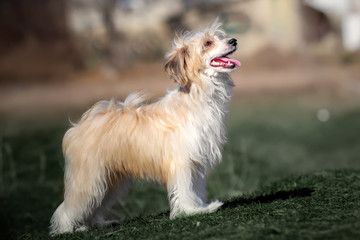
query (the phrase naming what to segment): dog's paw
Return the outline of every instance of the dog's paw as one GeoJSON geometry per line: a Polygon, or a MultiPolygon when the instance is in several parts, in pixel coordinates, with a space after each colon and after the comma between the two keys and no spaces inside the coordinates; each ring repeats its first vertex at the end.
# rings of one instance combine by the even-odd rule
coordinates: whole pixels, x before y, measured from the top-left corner
{"type": "Polygon", "coordinates": [[[121,221],[119,220],[108,220],[104,222],[104,227],[115,227],[121,225],[121,221]]]}
{"type": "Polygon", "coordinates": [[[88,230],[88,227],[86,226],[80,226],[76,228],[75,231],[78,232],[83,232],[88,230]]]}
{"type": "Polygon", "coordinates": [[[113,227],[117,226],[121,224],[121,221],[119,220],[104,220],[96,222],[95,226],[98,228],[104,228],[113,227]]]}
{"type": "Polygon", "coordinates": [[[217,200],[216,201],[206,204],[207,203],[203,203],[203,205],[199,207],[200,206],[183,206],[170,214],[170,219],[172,219],[184,217],[197,214],[203,214],[212,213],[218,210],[223,204],[224,203],[217,200]]]}
{"type": "Polygon", "coordinates": [[[223,202],[216,200],[216,201],[209,203],[206,208],[210,214],[211,213],[217,211],[223,204],[223,202]]]}

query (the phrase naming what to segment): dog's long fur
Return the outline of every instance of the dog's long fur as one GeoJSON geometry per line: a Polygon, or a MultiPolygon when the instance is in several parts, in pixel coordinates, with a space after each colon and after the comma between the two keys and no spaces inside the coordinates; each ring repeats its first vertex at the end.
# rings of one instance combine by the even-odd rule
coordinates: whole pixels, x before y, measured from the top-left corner
{"type": "Polygon", "coordinates": [[[221,158],[223,145],[226,139],[225,135],[224,116],[226,112],[226,103],[230,101],[233,82],[228,74],[232,69],[210,67],[211,59],[236,50],[236,45],[229,45],[229,39],[216,22],[209,28],[202,32],[188,33],[174,41],[174,49],[168,54],[165,69],[176,82],[180,85],[157,102],[147,105],[143,103],[145,99],[143,95],[135,93],[128,96],[124,102],[112,100],[98,102],[82,116],[81,120],[66,132],[63,141],[63,152],[66,160],[64,201],[56,210],[51,220],[50,233],[53,235],[93,226],[98,227],[106,226],[115,222],[103,220],[104,209],[111,205],[115,198],[124,198],[132,178],[153,179],[164,183],[167,187],[171,210],[170,217],[173,218],[183,213],[188,214],[213,212],[223,204],[218,201],[206,204],[206,174],[221,158]]]}

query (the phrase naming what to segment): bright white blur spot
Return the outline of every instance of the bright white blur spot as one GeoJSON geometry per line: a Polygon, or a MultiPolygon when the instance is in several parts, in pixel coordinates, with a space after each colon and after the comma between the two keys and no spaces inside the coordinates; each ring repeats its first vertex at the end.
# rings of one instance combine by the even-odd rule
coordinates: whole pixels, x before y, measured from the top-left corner
{"type": "Polygon", "coordinates": [[[328,121],[330,118],[330,112],[326,109],[319,109],[317,112],[317,117],[319,121],[324,122],[328,121]]]}

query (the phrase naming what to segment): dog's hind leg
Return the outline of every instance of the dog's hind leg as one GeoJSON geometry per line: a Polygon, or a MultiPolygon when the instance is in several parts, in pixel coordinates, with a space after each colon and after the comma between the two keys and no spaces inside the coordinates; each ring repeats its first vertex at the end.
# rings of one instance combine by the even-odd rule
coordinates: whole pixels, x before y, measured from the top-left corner
{"type": "Polygon", "coordinates": [[[68,232],[72,232],[79,229],[85,230],[87,228],[84,221],[87,215],[92,211],[94,203],[93,202],[93,197],[89,196],[84,196],[87,194],[81,194],[77,192],[68,193],[72,195],[71,199],[65,198],[64,202],[60,204],[60,205],[56,210],[51,219],[50,235],[55,235],[64,233],[68,232]]]}
{"type": "Polygon", "coordinates": [[[105,220],[104,215],[105,215],[107,211],[109,211],[114,204],[120,201],[124,201],[128,195],[129,189],[131,185],[131,180],[127,178],[123,178],[117,183],[109,187],[101,204],[94,212],[90,218],[91,225],[95,226],[96,227],[105,227],[117,225],[121,224],[120,220],[105,220]]]}
{"type": "Polygon", "coordinates": [[[54,213],[51,219],[50,224],[50,235],[54,235],[63,233],[68,232],[72,232],[74,227],[74,224],[72,220],[73,218],[71,213],[65,205],[65,202],[62,202],[58,207],[54,213]]]}
{"type": "Polygon", "coordinates": [[[67,232],[72,232],[79,229],[83,230],[87,228],[86,223],[87,218],[94,213],[94,210],[102,203],[107,187],[107,183],[103,180],[107,178],[99,170],[89,173],[88,169],[81,169],[76,172],[72,172],[69,166],[66,171],[65,192],[64,201],[56,210],[51,219],[50,234],[53,235],[59,234],[67,232]]]}

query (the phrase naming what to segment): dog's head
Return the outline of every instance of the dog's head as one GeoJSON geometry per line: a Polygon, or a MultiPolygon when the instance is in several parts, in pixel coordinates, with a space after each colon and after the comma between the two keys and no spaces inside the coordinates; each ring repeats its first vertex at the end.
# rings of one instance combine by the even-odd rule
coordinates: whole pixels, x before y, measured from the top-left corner
{"type": "Polygon", "coordinates": [[[230,72],[241,66],[240,62],[227,56],[236,51],[237,47],[237,40],[234,38],[228,37],[220,27],[221,25],[216,21],[210,28],[200,32],[191,33],[187,31],[183,36],[175,38],[173,50],[168,53],[165,68],[166,72],[188,92],[193,81],[194,82],[201,82],[201,72],[209,76],[218,74],[220,72],[230,72]]]}

